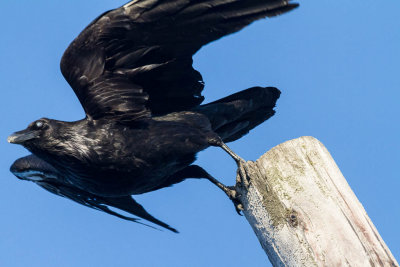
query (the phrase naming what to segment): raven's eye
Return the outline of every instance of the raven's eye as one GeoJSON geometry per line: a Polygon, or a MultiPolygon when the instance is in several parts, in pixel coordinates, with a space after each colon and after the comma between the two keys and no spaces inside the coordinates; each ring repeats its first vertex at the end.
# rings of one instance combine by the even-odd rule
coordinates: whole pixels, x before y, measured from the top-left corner
{"type": "Polygon", "coordinates": [[[38,129],[42,128],[44,124],[44,122],[42,121],[36,121],[35,123],[35,127],[38,129]]]}

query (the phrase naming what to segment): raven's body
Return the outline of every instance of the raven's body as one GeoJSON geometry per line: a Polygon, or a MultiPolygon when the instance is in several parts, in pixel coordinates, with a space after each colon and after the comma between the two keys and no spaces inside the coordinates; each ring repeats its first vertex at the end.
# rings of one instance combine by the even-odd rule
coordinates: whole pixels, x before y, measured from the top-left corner
{"type": "MultiPolygon", "coordinates": [[[[48,184],[59,189],[52,192],[86,204],[82,199],[104,199],[97,203],[116,203],[113,198],[123,198],[135,194],[140,194],[163,188],[182,181],[187,178],[207,178],[221,188],[231,197],[229,190],[196,165],[192,165],[197,153],[212,145],[222,147],[238,161],[237,157],[223,143],[236,140],[273,115],[273,109],[280,93],[276,88],[254,87],[205,105],[200,105],[204,98],[201,94],[204,85],[200,73],[192,68],[192,57],[203,45],[239,30],[257,19],[279,15],[298,6],[285,0],[176,0],[172,1],[148,0],[135,0],[117,9],[105,13],[92,22],[71,44],[65,52],[61,61],[61,71],[81,102],[87,118],[74,122],[65,122],[47,119],[41,119],[29,125],[27,129],[16,133],[9,137],[9,142],[21,144],[36,155],[15,163],[11,170],[21,179],[39,177],[41,187],[48,184]]],[[[138,207],[132,203],[131,213],[148,219],[138,207]]],[[[165,227],[160,221],[152,221],[165,227]]]]}
{"type": "Polygon", "coordinates": [[[33,153],[52,165],[67,176],[67,182],[91,193],[103,196],[119,196],[146,193],[168,183],[169,176],[190,165],[195,159],[196,153],[208,147],[210,138],[215,138],[216,134],[211,129],[208,119],[202,114],[191,112],[180,112],[174,114],[141,121],[131,126],[108,120],[99,120],[94,122],[86,120],[64,124],[55,121],[47,120],[54,130],[46,139],[46,149],[37,150],[33,147],[26,146],[33,153]]]}

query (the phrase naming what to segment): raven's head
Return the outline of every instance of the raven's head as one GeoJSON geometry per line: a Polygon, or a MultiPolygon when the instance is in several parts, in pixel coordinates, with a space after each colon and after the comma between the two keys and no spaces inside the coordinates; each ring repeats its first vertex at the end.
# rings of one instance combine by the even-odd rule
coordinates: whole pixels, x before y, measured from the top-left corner
{"type": "Polygon", "coordinates": [[[98,140],[94,139],[86,138],[87,131],[86,120],[83,120],[75,122],[67,122],[42,118],[28,125],[28,127],[24,130],[16,132],[8,137],[8,143],[20,144],[37,156],[54,164],[58,162],[58,156],[66,156],[69,158],[77,158],[81,159],[90,153],[90,148],[94,146],[98,140]]]}
{"type": "Polygon", "coordinates": [[[27,128],[24,130],[16,132],[9,136],[7,140],[10,143],[18,144],[22,145],[30,150],[36,147],[40,147],[42,143],[44,143],[53,135],[54,129],[56,126],[54,122],[49,119],[43,118],[29,124],[27,128]]]}

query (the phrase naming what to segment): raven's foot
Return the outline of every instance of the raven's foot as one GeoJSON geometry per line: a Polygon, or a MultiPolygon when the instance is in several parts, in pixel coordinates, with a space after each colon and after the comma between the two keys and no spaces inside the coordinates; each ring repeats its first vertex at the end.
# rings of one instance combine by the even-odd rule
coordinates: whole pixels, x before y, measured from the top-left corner
{"type": "Polygon", "coordinates": [[[210,181],[222,190],[229,198],[233,203],[235,207],[236,211],[239,215],[243,215],[240,212],[244,210],[243,206],[239,198],[241,196],[240,195],[236,189],[236,185],[235,187],[230,186],[226,186],[210,175],[208,175],[207,178],[210,181]]]}
{"type": "Polygon", "coordinates": [[[244,210],[243,206],[240,200],[240,195],[236,189],[236,187],[232,187],[228,186],[230,187],[226,187],[229,191],[229,193],[226,193],[233,203],[235,207],[236,211],[238,214],[238,215],[242,216],[241,212],[244,210]]]}
{"type": "MultiPolygon", "coordinates": [[[[221,147],[225,151],[234,159],[236,163],[238,168],[236,181],[236,185],[233,187],[227,187],[221,184],[224,188],[220,187],[228,196],[232,200],[239,215],[241,215],[241,211],[243,210],[243,206],[239,200],[240,192],[243,192],[243,189],[248,190],[250,183],[250,177],[246,161],[239,156],[228,147],[222,140],[219,136],[215,135],[215,136],[210,137],[208,141],[210,145],[215,146],[221,147]]],[[[218,186],[214,181],[214,183],[218,186]]]]}
{"type": "Polygon", "coordinates": [[[221,140],[219,140],[218,145],[219,146],[231,156],[235,161],[237,165],[238,169],[238,173],[236,181],[236,186],[240,185],[241,187],[248,188],[250,182],[248,172],[248,168],[247,168],[245,160],[243,159],[234,152],[221,140]]]}
{"type": "Polygon", "coordinates": [[[243,160],[241,160],[241,161],[237,163],[238,167],[236,182],[236,187],[241,187],[247,189],[249,188],[250,182],[248,171],[248,168],[246,162],[243,160]]]}
{"type": "Polygon", "coordinates": [[[238,214],[238,215],[242,216],[242,213],[241,213],[244,209],[239,197],[240,197],[240,194],[235,189],[235,187],[227,187],[229,190],[229,192],[226,192],[227,195],[233,203],[235,207],[235,209],[238,214]]]}

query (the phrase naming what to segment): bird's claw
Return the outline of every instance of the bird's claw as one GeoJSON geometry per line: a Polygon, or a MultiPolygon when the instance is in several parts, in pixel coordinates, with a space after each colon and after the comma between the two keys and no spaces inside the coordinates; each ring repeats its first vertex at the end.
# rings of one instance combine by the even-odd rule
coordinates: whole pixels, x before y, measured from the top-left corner
{"type": "Polygon", "coordinates": [[[235,203],[235,208],[238,215],[243,216],[242,212],[244,209],[242,204],[240,203],[236,204],[235,203]]]}
{"type": "Polygon", "coordinates": [[[248,189],[251,181],[250,178],[249,170],[246,162],[242,159],[239,159],[241,160],[237,162],[238,168],[237,173],[236,184],[233,188],[234,191],[236,195],[235,198],[231,198],[235,206],[236,212],[240,215],[242,216],[242,212],[244,208],[240,200],[241,192],[248,189]]]}
{"type": "Polygon", "coordinates": [[[241,216],[242,216],[242,212],[244,209],[243,204],[242,204],[240,199],[242,190],[244,189],[248,189],[249,185],[250,185],[249,174],[247,164],[244,160],[240,159],[237,164],[238,166],[237,176],[236,181],[236,185],[234,186],[225,186],[223,189],[224,191],[234,204],[236,212],[241,216]]]}
{"type": "Polygon", "coordinates": [[[250,184],[250,182],[247,164],[244,160],[240,160],[238,163],[238,168],[236,182],[236,187],[240,187],[248,189],[250,184]]]}
{"type": "Polygon", "coordinates": [[[242,213],[241,213],[244,209],[242,204],[240,200],[240,195],[236,189],[236,187],[228,186],[228,191],[226,192],[228,196],[231,200],[233,203],[235,207],[235,209],[238,214],[238,215],[242,216],[242,213]]]}

